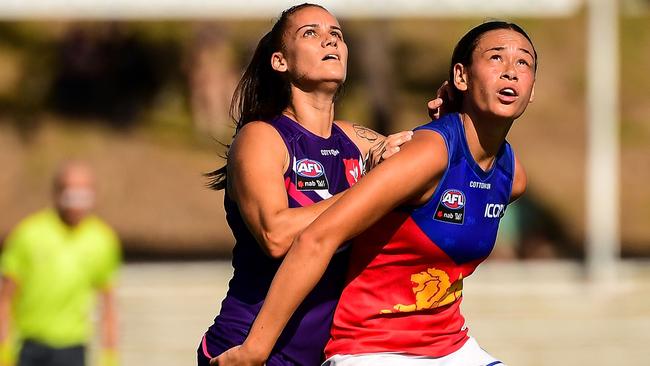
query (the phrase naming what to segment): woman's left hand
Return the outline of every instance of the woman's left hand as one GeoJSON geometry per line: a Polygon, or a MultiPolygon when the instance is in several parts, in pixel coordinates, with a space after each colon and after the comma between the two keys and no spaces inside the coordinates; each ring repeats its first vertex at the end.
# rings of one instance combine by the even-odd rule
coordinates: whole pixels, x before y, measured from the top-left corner
{"type": "Polygon", "coordinates": [[[237,346],[230,349],[218,356],[210,360],[210,366],[263,366],[265,362],[260,360],[247,353],[245,349],[241,346],[237,346]]]}
{"type": "Polygon", "coordinates": [[[453,90],[447,81],[444,81],[442,85],[438,89],[436,93],[436,98],[428,102],[427,106],[429,115],[432,120],[437,120],[444,115],[448,113],[453,112],[453,90]]]}

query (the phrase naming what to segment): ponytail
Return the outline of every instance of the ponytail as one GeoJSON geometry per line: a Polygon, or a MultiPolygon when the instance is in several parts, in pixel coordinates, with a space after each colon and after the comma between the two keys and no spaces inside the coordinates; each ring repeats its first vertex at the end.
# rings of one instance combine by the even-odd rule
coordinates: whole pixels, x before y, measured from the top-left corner
{"type": "MultiPolygon", "coordinates": [[[[272,68],[270,61],[274,52],[284,50],[283,35],[286,29],[289,17],[299,10],[308,7],[322,7],[314,4],[304,3],[285,10],[269,32],[259,41],[253,56],[234,92],[230,107],[230,115],[236,122],[234,138],[244,125],[252,121],[260,120],[264,121],[269,120],[278,115],[288,106],[290,98],[290,86],[288,80],[272,68]]],[[[208,179],[208,187],[215,190],[225,189],[226,185],[227,169],[227,164],[220,168],[205,174],[208,179]]],[[[226,150],[226,161],[228,155],[226,150]]]]}

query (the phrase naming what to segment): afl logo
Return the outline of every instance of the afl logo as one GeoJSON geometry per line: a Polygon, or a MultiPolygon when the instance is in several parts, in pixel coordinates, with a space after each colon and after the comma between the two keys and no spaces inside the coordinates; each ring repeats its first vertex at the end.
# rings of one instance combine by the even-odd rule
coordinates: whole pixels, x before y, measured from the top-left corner
{"type": "Polygon", "coordinates": [[[466,202],[464,193],[458,190],[454,189],[449,189],[444,192],[442,196],[441,203],[446,207],[453,210],[458,210],[464,207],[466,202]]]}
{"type": "Polygon", "coordinates": [[[300,159],[296,164],[296,173],[300,176],[310,178],[316,178],[321,176],[324,174],[324,170],[323,165],[319,162],[315,160],[307,159],[300,159]]]}

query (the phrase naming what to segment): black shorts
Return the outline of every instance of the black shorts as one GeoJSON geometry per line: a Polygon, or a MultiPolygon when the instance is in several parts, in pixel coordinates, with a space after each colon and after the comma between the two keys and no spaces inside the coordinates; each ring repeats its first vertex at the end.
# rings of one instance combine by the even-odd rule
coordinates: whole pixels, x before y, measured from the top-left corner
{"type": "Polygon", "coordinates": [[[61,348],[55,348],[33,340],[25,340],[20,351],[18,362],[18,366],[85,366],[85,345],[80,345],[61,348]]]}

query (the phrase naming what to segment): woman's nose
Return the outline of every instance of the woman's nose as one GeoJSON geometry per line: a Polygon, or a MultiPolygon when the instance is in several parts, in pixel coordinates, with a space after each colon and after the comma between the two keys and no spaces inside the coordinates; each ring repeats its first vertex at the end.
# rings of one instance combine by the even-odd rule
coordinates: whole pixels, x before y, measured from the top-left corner
{"type": "Polygon", "coordinates": [[[516,69],[513,64],[514,63],[508,62],[505,66],[505,67],[501,75],[501,78],[509,80],[518,80],[516,69]]]}
{"type": "Polygon", "coordinates": [[[330,46],[337,47],[337,37],[334,35],[330,34],[324,39],[323,43],[323,47],[330,46]]]}

